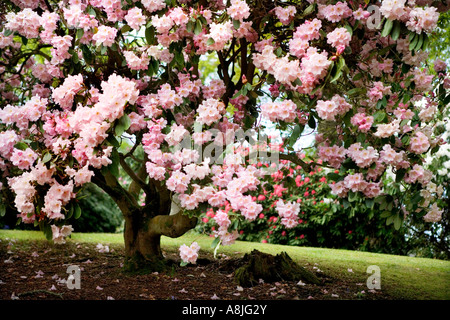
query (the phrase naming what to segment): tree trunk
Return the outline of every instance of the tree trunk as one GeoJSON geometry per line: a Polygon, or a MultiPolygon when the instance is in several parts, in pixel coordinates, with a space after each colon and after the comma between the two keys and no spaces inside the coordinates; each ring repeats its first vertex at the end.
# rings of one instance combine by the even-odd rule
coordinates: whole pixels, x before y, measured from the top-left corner
{"type": "Polygon", "coordinates": [[[198,219],[188,217],[181,212],[171,215],[157,215],[147,219],[145,214],[133,214],[125,217],[124,244],[125,242],[125,256],[124,271],[152,272],[156,271],[160,272],[170,266],[171,261],[165,259],[161,249],[161,236],[166,236],[176,238],[181,236],[196,225],[198,219]]]}
{"type": "MultiPolygon", "coordinates": [[[[140,206],[137,201],[138,196],[142,186],[134,182],[130,185],[129,190],[125,190],[118,182],[118,181],[108,170],[101,174],[97,172],[92,181],[109,194],[116,203],[122,212],[125,220],[124,240],[125,248],[124,271],[141,272],[163,271],[167,266],[167,261],[163,255],[160,244],[161,240],[161,236],[176,238],[181,236],[189,230],[195,227],[197,221],[196,217],[189,218],[188,216],[184,215],[182,210],[171,214],[171,206],[172,200],[169,191],[158,184],[150,184],[143,186],[146,193],[145,206],[140,206]]],[[[137,172],[136,180],[145,178],[146,173],[144,165],[137,172]]],[[[121,165],[130,170],[125,163],[121,165]]]]}

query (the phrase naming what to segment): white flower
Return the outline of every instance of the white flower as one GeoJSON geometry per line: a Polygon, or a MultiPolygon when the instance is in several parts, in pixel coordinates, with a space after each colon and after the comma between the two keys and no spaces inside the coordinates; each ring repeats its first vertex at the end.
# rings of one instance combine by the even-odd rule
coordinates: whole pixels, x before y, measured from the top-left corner
{"type": "Polygon", "coordinates": [[[211,298],[211,300],[216,300],[220,299],[215,293],[211,298]]]}

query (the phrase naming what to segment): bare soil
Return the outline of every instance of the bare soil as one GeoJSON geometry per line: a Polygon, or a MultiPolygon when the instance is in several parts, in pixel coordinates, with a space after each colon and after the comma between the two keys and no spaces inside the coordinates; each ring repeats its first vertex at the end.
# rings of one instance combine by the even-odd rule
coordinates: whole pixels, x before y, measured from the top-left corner
{"type": "Polygon", "coordinates": [[[109,252],[100,252],[95,244],[69,242],[63,245],[57,245],[42,241],[28,241],[0,240],[0,300],[192,300],[355,300],[385,300],[391,298],[381,291],[369,291],[362,279],[359,283],[349,276],[344,279],[333,278],[312,265],[304,265],[309,270],[315,272],[322,282],[318,285],[288,281],[280,281],[272,283],[262,282],[255,286],[246,288],[238,287],[234,279],[234,272],[240,264],[240,259],[221,256],[218,260],[202,252],[196,265],[179,266],[179,258],[175,252],[165,252],[166,257],[177,262],[165,272],[144,274],[131,274],[122,272],[124,252],[123,247],[118,245],[109,246],[109,252]],[[67,285],[67,268],[73,264],[80,267],[80,289],[69,289],[67,285]]]}

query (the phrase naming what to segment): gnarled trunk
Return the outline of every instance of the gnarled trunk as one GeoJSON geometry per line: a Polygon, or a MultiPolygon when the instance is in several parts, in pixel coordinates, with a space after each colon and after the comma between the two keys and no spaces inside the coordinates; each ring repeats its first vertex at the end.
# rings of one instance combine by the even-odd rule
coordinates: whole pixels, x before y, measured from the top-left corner
{"type": "Polygon", "coordinates": [[[165,236],[175,238],[181,236],[189,230],[195,227],[198,218],[190,218],[181,211],[171,213],[172,201],[169,191],[158,183],[143,184],[146,178],[145,166],[141,166],[137,173],[133,173],[126,163],[121,163],[129,175],[133,177],[133,181],[128,190],[124,189],[110,172],[103,172],[94,177],[93,182],[95,183],[111,196],[122,212],[125,220],[124,240],[125,248],[125,258],[124,269],[127,271],[162,271],[167,265],[160,246],[161,240],[161,236],[165,236]],[[146,192],[145,206],[140,206],[137,201],[141,187],[146,192]]]}
{"type": "Polygon", "coordinates": [[[167,262],[162,253],[161,246],[161,236],[166,236],[174,238],[182,236],[186,232],[194,227],[197,222],[197,218],[190,218],[182,214],[182,211],[172,215],[157,215],[151,218],[142,220],[142,216],[133,215],[125,217],[125,229],[124,233],[125,251],[125,264],[124,266],[126,271],[162,271],[167,267],[167,262]]]}

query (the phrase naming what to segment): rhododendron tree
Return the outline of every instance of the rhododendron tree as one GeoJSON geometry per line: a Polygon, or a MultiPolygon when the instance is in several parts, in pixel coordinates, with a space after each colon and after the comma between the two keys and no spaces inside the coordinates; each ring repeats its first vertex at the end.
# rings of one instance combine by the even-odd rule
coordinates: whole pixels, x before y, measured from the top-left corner
{"type": "MultiPolygon", "coordinates": [[[[433,199],[424,199],[420,192],[434,179],[433,172],[423,166],[425,153],[438,151],[441,140],[435,126],[444,105],[449,102],[447,74],[439,78],[425,69],[428,38],[445,6],[431,1],[302,1],[282,2],[259,0],[172,0],[71,0],[59,2],[51,0],[11,0],[2,2],[0,45],[1,108],[0,113],[0,167],[2,171],[2,188],[11,190],[14,196],[8,205],[17,208],[21,221],[38,225],[58,243],[71,233],[70,220],[82,214],[77,202],[85,184],[91,181],[107,192],[120,208],[125,218],[126,266],[138,267],[163,260],[160,236],[178,237],[194,227],[201,212],[210,205],[219,213],[226,202],[236,213],[227,217],[220,212],[216,237],[225,245],[237,238],[234,221],[240,219],[255,220],[264,208],[248,193],[262,188],[260,178],[269,172],[251,164],[258,160],[276,165],[279,159],[291,161],[309,172],[315,164],[304,162],[293,147],[307,126],[317,130],[316,141],[323,166],[337,169],[327,177],[334,193],[348,203],[367,198],[380,205],[389,223],[401,225],[403,212],[423,216],[431,209],[435,217],[442,211],[433,199]],[[267,127],[289,132],[290,137],[276,151],[270,150],[270,141],[261,144],[267,127]],[[387,190],[382,183],[388,170],[396,176],[394,184],[387,190]],[[127,188],[118,180],[120,167],[133,182],[127,188]],[[206,77],[201,72],[208,63],[216,63],[216,72],[206,77]],[[368,5],[379,5],[375,26],[368,5]],[[247,148],[250,165],[243,159],[242,148],[247,148]],[[120,147],[125,139],[133,146],[127,150],[120,147]],[[145,192],[144,205],[138,200],[145,192]],[[137,158],[138,148],[145,152],[137,158]]],[[[293,224],[302,204],[282,201],[277,204],[278,215],[288,224],[293,224]]],[[[195,262],[199,247],[185,245],[180,252],[186,262],[195,262]]]]}

